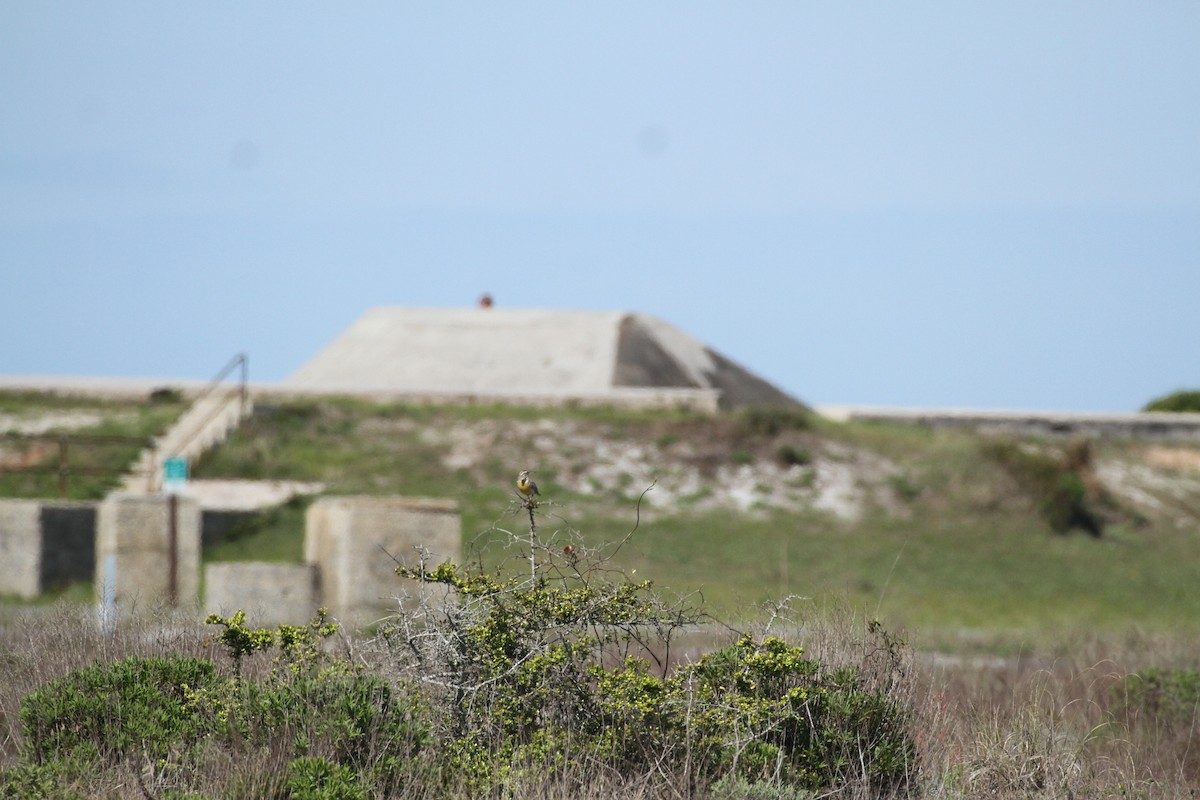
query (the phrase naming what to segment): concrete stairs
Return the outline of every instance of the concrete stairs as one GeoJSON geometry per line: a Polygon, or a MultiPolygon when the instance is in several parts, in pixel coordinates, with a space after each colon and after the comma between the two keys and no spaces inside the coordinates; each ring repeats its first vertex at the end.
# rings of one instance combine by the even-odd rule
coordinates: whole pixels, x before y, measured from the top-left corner
{"type": "Polygon", "coordinates": [[[163,465],[168,458],[183,457],[192,463],[209,448],[221,442],[251,413],[253,404],[244,389],[240,391],[236,388],[202,394],[193,404],[162,436],[156,438],[152,446],[142,452],[132,468],[123,478],[118,491],[135,494],[156,494],[162,489],[163,465]]]}

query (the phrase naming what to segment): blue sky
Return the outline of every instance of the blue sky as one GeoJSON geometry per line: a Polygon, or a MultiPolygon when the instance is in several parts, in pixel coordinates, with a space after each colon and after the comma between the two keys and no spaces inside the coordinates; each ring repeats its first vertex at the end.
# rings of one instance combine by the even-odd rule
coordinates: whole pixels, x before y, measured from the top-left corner
{"type": "Polygon", "coordinates": [[[282,380],[372,305],[463,306],[489,291],[500,306],[636,310],[665,318],[810,403],[1131,411],[1162,392],[1200,386],[1195,319],[1200,289],[1200,3],[1171,3],[425,3],[65,3],[10,3],[0,30],[0,308],[0,373],[207,378],[239,350],[250,353],[252,380],[282,380]]]}

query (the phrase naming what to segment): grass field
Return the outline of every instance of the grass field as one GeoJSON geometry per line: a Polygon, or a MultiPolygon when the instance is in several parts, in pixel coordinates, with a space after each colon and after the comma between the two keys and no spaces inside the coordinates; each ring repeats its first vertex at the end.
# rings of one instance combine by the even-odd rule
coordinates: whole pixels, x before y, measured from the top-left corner
{"type": "MultiPolygon", "coordinates": [[[[510,408],[377,406],[341,400],[299,402],[266,409],[195,469],[197,477],[253,477],[325,481],[331,494],[404,494],[454,497],[460,504],[466,545],[495,543],[523,525],[508,485],[518,466],[536,465],[545,500],[539,529],[547,536],[577,536],[593,547],[618,541],[637,526],[616,560],[671,592],[699,593],[718,614],[736,618],[762,603],[793,594],[819,603],[833,597],[893,624],[943,639],[959,630],[1035,635],[1072,630],[1200,632],[1200,567],[1192,556],[1200,539],[1198,524],[1154,519],[1110,496],[1103,500],[1108,523],[1098,539],[1077,529],[1058,533],[1045,521],[1035,483],[1014,479],[1012,465],[995,457],[998,444],[983,437],[902,426],[763,423],[737,415],[705,418],[681,412],[627,413],[604,409],[536,411],[510,408]],[[864,451],[887,462],[885,472],[857,480],[868,485],[859,515],[849,520],[808,507],[694,510],[686,497],[668,506],[651,502],[661,483],[637,500],[653,479],[633,466],[602,481],[586,471],[590,451],[602,445],[649,452],[641,468],[669,476],[697,463],[700,477],[718,484],[746,462],[765,464],[786,446],[811,451],[813,473],[864,451]],[[708,447],[698,455],[679,448],[697,440],[708,447]],[[455,459],[453,451],[466,449],[471,456],[455,459]]],[[[303,509],[299,505],[267,515],[243,537],[207,557],[299,559],[303,509]]],[[[1137,452],[1128,443],[1094,443],[1097,458],[1133,458],[1137,452]]],[[[1004,442],[1004,448],[1050,447],[1055,443],[1004,442]]]]}
{"type": "MultiPolygon", "coordinates": [[[[529,524],[510,487],[518,469],[533,468],[543,492],[538,531],[543,542],[568,542],[613,556],[614,566],[722,619],[751,627],[766,617],[759,605],[792,595],[795,614],[778,630],[824,661],[864,656],[865,621],[877,616],[915,646],[899,692],[908,706],[922,767],[912,796],[936,798],[1184,797],[1200,780],[1195,721],[1200,701],[1200,561],[1200,490],[1192,467],[1154,468],[1141,443],[1006,439],[904,426],[839,424],[788,415],[630,413],[611,410],[375,405],[338,398],[265,404],[232,438],[193,467],[194,478],[292,479],[325,482],[328,493],[451,497],[460,505],[466,550],[494,569],[513,554],[502,545],[529,524]],[[1137,491],[1099,476],[1141,475],[1137,491]],[[1099,537],[1070,522],[1077,518],[1103,522],[1099,537]]],[[[52,609],[0,603],[0,771],[15,764],[22,741],[17,710],[26,694],[82,665],[131,655],[213,655],[195,621],[140,622],[106,637],[79,607],[92,597],[89,587],[73,586],[52,609]]],[[[249,519],[203,555],[206,560],[301,560],[304,510],[309,497],[249,519]]],[[[281,766],[263,761],[265,749],[214,764],[197,776],[212,798],[265,796],[281,766]]],[[[647,798],[696,796],[737,800],[788,795],[767,783],[700,795],[679,784],[650,791],[650,776],[621,775],[622,794],[647,798]]],[[[146,789],[112,768],[75,796],[144,798],[146,789]]],[[[100,410],[148,431],[178,409],[113,407],[100,410]]],[[[612,796],[613,789],[581,794],[549,782],[512,797],[612,796]]],[[[6,399],[11,416],[29,416],[40,399],[6,399]]],[[[830,796],[858,799],[879,795],[852,785],[830,796]]],[[[1170,455],[1185,466],[1198,450],[1179,446],[1170,455]]],[[[172,777],[144,770],[143,778],[168,782],[172,777]]]]}

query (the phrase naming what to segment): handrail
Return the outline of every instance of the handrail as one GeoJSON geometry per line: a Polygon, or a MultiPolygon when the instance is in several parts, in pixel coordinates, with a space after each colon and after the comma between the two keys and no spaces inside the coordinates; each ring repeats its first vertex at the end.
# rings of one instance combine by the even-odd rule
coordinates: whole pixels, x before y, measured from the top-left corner
{"type": "MultiPolygon", "coordinates": [[[[193,408],[210,395],[215,393],[225,379],[234,368],[240,366],[240,374],[238,382],[239,415],[245,415],[248,394],[247,385],[248,363],[248,355],[243,352],[237,354],[226,365],[193,400],[193,408]]],[[[213,419],[223,411],[224,406],[219,406],[207,415],[190,433],[176,448],[172,455],[177,454],[180,450],[185,449],[206,426],[213,419]]]]}

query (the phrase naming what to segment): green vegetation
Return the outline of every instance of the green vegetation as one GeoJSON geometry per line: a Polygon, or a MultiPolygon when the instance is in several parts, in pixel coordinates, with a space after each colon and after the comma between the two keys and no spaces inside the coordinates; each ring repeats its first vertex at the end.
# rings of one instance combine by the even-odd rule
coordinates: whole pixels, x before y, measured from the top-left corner
{"type": "MultiPolygon", "coordinates": [[[[663,591],[700,595],[715,613],[740,619],[763,603],[794,594],[819,605],[834,598],[935,641],[963,628],[1035,637],[1081,626],[1122,632],[1129,629],[1200,631],[1200,600],[1189,565],[1197,542],[1200,493],[1176,488],[1158,490],[1162,507],[1179,513],[1157,518],[1125,506],[1098,476],[1097,465],[1107,460],[1138,465],[1141,454],[1134,443],[999,438],[895,424],[837,424],[799,412],[774,410],[711,415],[687,411],[631,411],[608,408],[531,409],[502,406],[425,406],[377,403],[341,398],[312,398],[266,403],[225,443],[192,467],[195,478],[293,479],[324,482],[329,493],[454,497],[461,509],[465,544],[479,546],[485,567],[499,566],[507,549],[506,531],[521,512],[511,484],[518,469],[532,467],[542,490],[548,526],[560,538],[578,529],[587,547],[620,540],[635,526],[638,532],[615,556],[619,567],[655,577],[663,591]],[[845,517],[813,510],[811,500],[836,468],[851,470],[863,454],[881,461],[875,487],[858,485],[859,508],[845,517]],[[792,510],[767,504],[773,481],[783,495],[811,498],[792,510]],[[721,496],[732,487],[753,496],[750,511],[738,511],[721,496]],[[687,472],[691,483],[664,504],[673,478],[687,472]],[[628,453],[642,453],[643,466],[627,462],[628,453]],[[659,478],[638,507],[636,498],[659,478]]],[[[205,561],[301,559],[306,498],[240,522],[204,554],[205,561]]],[[[0,393],[0,407],[17,417],[43,410],[107,409],[106,430],[141,419],[149,428],[179,411],[168,394],[161,403],[106,404],[77,399],[0,393]]]]}
{"type": "Polygon", "coordinates": [[[296,497],[284,504],[266,509],[237,522],[229,528],[217,542],[205,548],[203,558],[205,562],[245,561],[266,561],[300,563],[303,559],[303,534],[305,522],[305,513],[312,498],[296,497]]]}
{"type": "MultiPolygon", "coordinates": [[[[791,413],[701,415],[688,412],[628,412],[612,410],[380,405],[346,399],[310,399],[264,408],[195,469],[198,477],[248,476],[323,481],[331,494],[400,494],[456,497],[462,512],[465,543],[480,546],[486,564],[500,563],[514,516],[520,513],[511,486],[517,469],[534,467],[551,524],[564,536],[578,527],[589,547],[620,540],[636,525],[639,533],[616,556],[622,568],[656,576],[660,588],[682,594],[700,592],[715,613],[737,617],[770,600],[795,593],[821,603],[837,597],[893,625],[909,626],[931,637],[964,628],[1041,633],[1083,626],[1113,630],[1200,630],[1200,596],[1192,590],[1196,527],[1144,519],[1116,501],[1097,479],[1093,463],[1105,457],[1132,458],[1128,444],[1024,441],[899,425],[842,425],[791,413]],[[810,510],[766,510],[748,514],[710,504],[721,487],[720,470],[742,464],[798,470],[788,481],[794,492],[810,491],[822,469],[864,451],[895,464],[879,478],[882,491],[851,521],[810,510]],[[635,512],[635,499],[653,480],[622,470],[609,479],[593,471],[588,447],[572,444],[576,439],[613,447],[651,448],[662,472],[694,468],[702,482],[672,508],[657,509],[653,487],[635,512]],[[1079,529],[1098,536],[1061,535],[1079,529]]],[[[298,558],[303,530],[303,502],[262,518],[205,558],[298,558]]]]}
{"type": "Polygon", "coordinates": [[[524,770],[561,772],[563,780],[576,780],[569,764],[587,763],[628,775],[662,772],[683,785],[704,785],[730,772],[780,785],[822,790],[853,782],[890,791],[909,784],[917,766],[903,705],[893,691],[902,673],[899,645],[872,627],[885,643],[868,649],[883,654],[887,664],[827,666],[775,637],[741,636],[735,644],[673,671],[663,659],[629,655],[633,646],[646,651],[669,650],[672,639],[701,618],[697,611],[663,602],[646,583],[611,577],[608,569],[574,555],[558,559],[547,549],[529,577],[503,579],[443,564],[434,569],[396,570],[411,579],[450,587],[458,599],[442,608],[423,607],[420,626],[404,618],[385,634],[395,654],[408,656],[413,672],[431,676],[449,713],[436,734],[452,757],[447,777],[458,777],[472,795],[487,794],[522,779],[524,770]],[[627,655],[611,666],[605,663],[605,653],[627,655]]]}
{"type": "Polygon", "coordinates": [[[1142,410],[1148,412],[1200,412],[1200,391],[1192,390],[1180,390],[1153,400],[1145,405],[1142,410]]]}
{"type": "Polygon", "coordinates": [[[426,740],[415,696],[400,696],[382,676],[363,672],[342,658],[323,655],[318,644],[337,629],[318,616],[308,627],[282,626],[275,631],[247,628],[240,613],[229,620],[214,616],[209,622],[225,627],[216,640],[224,645],[235,669],[231,672],[206,659],[185,656],[133,657],[110,663],[102,662],[74,671],[27,695],[21,702],[21,743],[16,764],[0,772],[0,795],[33,798],[97,797],[105,785],[131,775],[144,796],[206,797],[207,783],[233,781],[226,796],[309,798],[367,798],[365,784],[389,794],[413,777],[414,759],[426,740]],[[242,663],[254,653],[276,651],[272,669],[252,677],[242,663]],[[281,759],[286,768],[282,776],[248,754],[257,751],[281,759]],[[237,794],[252,785],[254,793],[237,794]]]}
{"type": "Polygon", "coordinates": [[[152,437],[161,433],[182,413],[186,405],[177,393],[156,394],[144,400],[110,400],[45,392],[0,392],[0,497],[39,498],[59,497],[64,456],[66,499],[88,500],[101,498],[116,486],[120,477],[133,463],[152,437]],[[51,414],[48,427],[38,426],[35,433],[27,431],[25,423],[43,418],[51,414]]]}
{"type": "Polygon", "coordinates": [[[984,455],[1000,464],[1034,501],[1040,514],[1055,532],[1066,533],[1074,529],[1081,529],[1096,537],[1102,535],[1104,523],[1102,513],[1098,506],[1109,499],[1101,490],[1089,490],[1088,481],[1092,470],[1090,445],[1084,441],[1073,442],[1061,458],[1043,452],[1022,447],[1019,442],[998,439],[986,441],[981,449],[984,455]]]}

